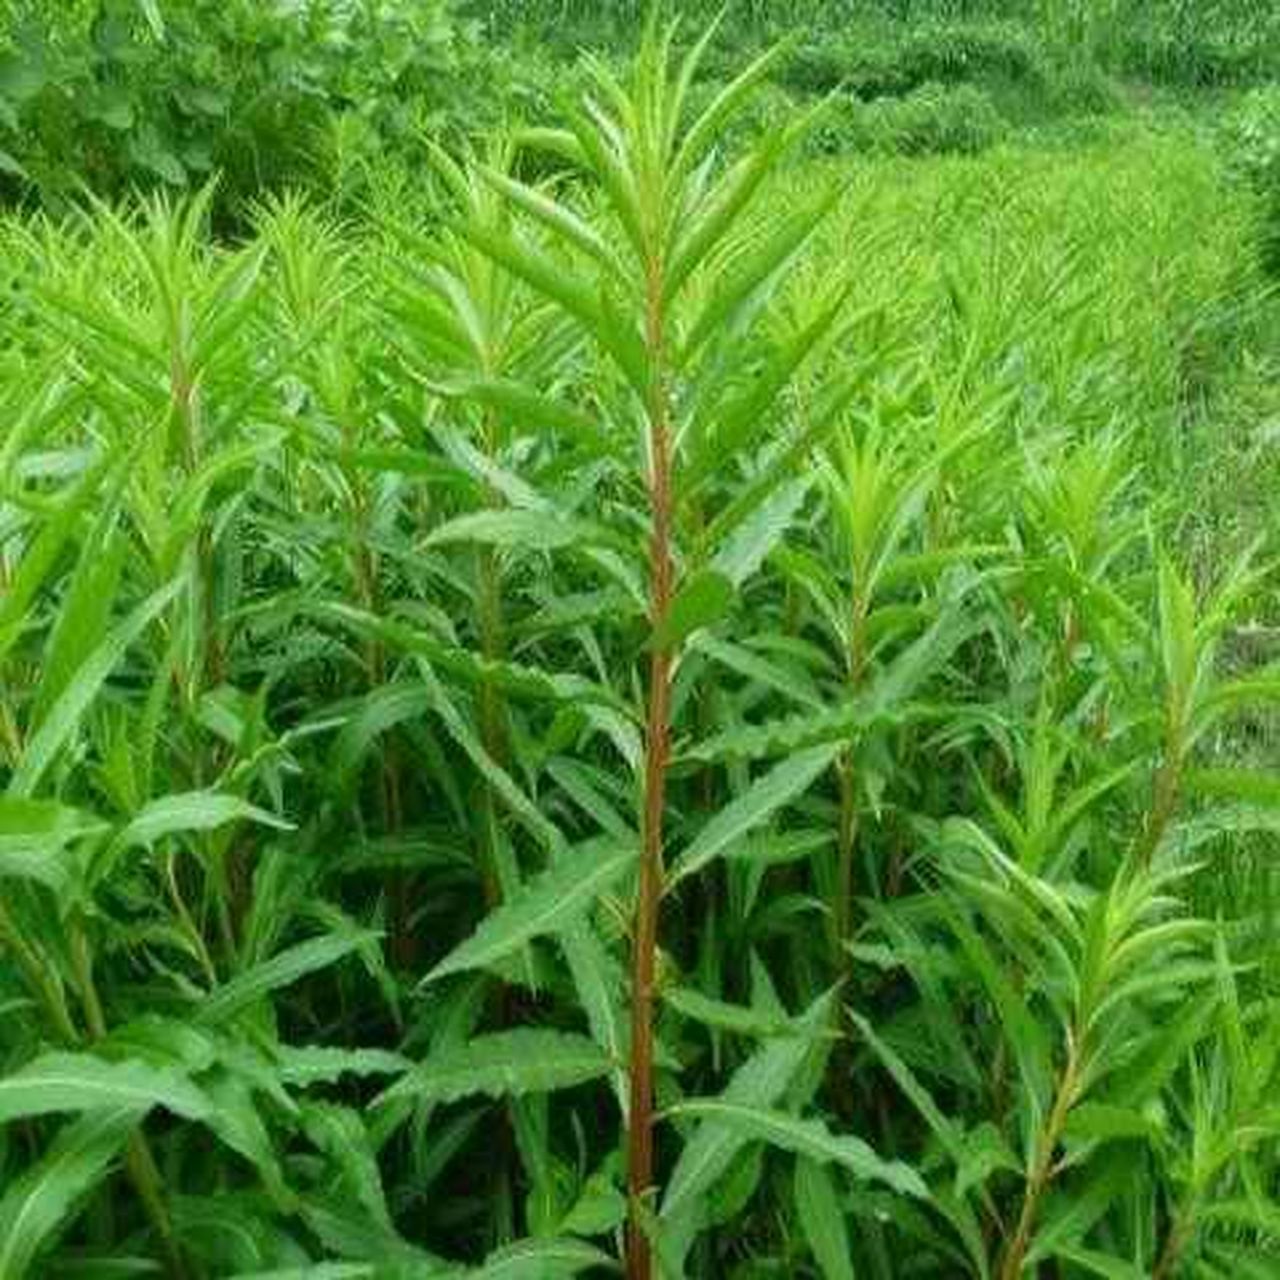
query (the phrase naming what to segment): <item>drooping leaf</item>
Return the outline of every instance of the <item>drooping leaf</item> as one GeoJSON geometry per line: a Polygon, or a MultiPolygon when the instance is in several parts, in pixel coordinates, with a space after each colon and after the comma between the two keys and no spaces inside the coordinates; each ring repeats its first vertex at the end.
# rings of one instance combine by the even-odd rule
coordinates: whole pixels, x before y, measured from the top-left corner
{"type": "Polygon", "coordinates": [[[762,1141],[822,1164],[837,1164],[861,1179],[880,1182],[899,1192],[919,1198],[929,1198],[928,1186],[914,1169],[899,1161],[886,1161],[862,1140],[854,1136],[833,1134],[820,1119],[804,1119],[774,1110],[728,1101],[722,1098],[686,1099],[667,1108],[668,1116],[689,1115],[733,1129],[750,1140],[762,1141]]]}
{"type": "Polygon", "coordinates": [[[59,1112],[80,1112],[111,1108],[141,1112],[157,1105],[182,1118],[199,1121],[207,1119],[212,1108],[206,1094],[180,1073],[151,1066],[138,1061],[111,1062],[93,1054],[56,1052],[42,1055],[10,1075],[0,1079],[0,1124],[20,1118],[59,1112]]]}

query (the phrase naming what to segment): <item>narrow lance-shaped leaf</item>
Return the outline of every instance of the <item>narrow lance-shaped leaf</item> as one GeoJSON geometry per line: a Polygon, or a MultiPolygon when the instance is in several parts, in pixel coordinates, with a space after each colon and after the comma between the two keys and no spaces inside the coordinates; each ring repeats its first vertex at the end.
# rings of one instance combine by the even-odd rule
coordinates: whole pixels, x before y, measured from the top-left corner
{"type": "MultiPolygon", "coordinates": [[[[820,997],[798,1021],[806,1034],[777,1038],[763,1046],[737,1070],[721,1097],[727,1103],[766,1108],[776,1104],[791,1086],[813,1049],[812,1032],[826,1023],[830,1016],[831,994],[820,997]]],[[[706,1123],[699,1125],[684,1146],[669,1181],[661,1206],[661,1218],[666,1222],[694,1208],[725,1173],[748,1139],[738,1130],[726,1125],[706,1123]]]]}
{"type": "Polygon", "coordinates": [[[43,1249],[47,1247],[83,1197],[101,1181],[145,1112],[134,1107],[112,1107],[91,1112],[63,1129],[37,1163],[11,1183],[0,1197],[0,1280],[26,1280],[43,1249]]]}
{"type": "Polygon", "coordinates": [[[380,935],[371,931],[332,932],[297,944],[239,974],[201,1002],[194,1014],[199,1022],[209,1025],[228,1020],[273,990],[290,985],[306,975],[328,967],[348,955],[376,941],[380,935]]]}
{"type": "Polygon", "coordinates": [[[536,938],[565,929],[634,864],[638,851],[636,844],[602,837],[561,855],[551,869],[531,882],[482,921],[473,935],[447,955],[423,980],[424,984],[457,972],[489,966],[536,938]]]}
{"type": "Polygon", "coordinates": [[[847,1169],[857,1177],[882,1182],[896,1191],[920,1198],[928,1198],[928,1188],[917,1172],[900,1161],[885,1161],[867,1144],[855,1136],[834,1134],[819,1119],[802,1119],[782,1112],[711,1098],[685,1100],[667,1109],[667,1116],[688,1115],[717,1122],[746,1136],[785,1149],[822,1164],[834,1163],[847,1169]]]}
{"type": "Polygon", "coordinates": [[[28,743],[10,781],[7,792],[10,796],[23,797],[33,794],[61,748],[75,731],[81,718],[127,650],[168,605],[182,585],[175,581],[153,594],[111,632],[80,666],[62,694],[53,705],[38,731],[28,743]]]}
{"type": "Polygon", "coordinates": [[[732,843],[768,819],[783,805],[805,790],[830,765],[838,750],[837,744],[826,744],[796,754],[775,767],[751,785],[748,790],[720,810],[706,825],[677,862],[670,878],[671,885],[698,871],[715,858],[724,855],[732,843]]]}
{"type": "Polygon", "coordinates": [[[850,1256],[850,1245],[844,1211],[827,1169],[820,1162],[801,1156],[796,1163],[794,1185],[796,1212],[806,1239],[825,1280],[855,1280],[850,1256]]]}
{"type": "Polygon", "coordinates": [[[465,1044],[439,1049],[376,1099],[379,1105],[411,1097],[422,1102],[447,1102],[475,1094],[495,1097],[554,1091],[605,1076],[613,1064],[593,1041],[579,1034],[522,1028],[476,1036],[465,1044]]]}
{"type": "Polygon", "coordinates": [[[88,1053],[52,1053],[41,1056],[0,1081],[0,1124],[21,1118],[59,1112],[89,1111],[106,1108],[129,1108],[139,1112],[158,1105],[185,1119],[206,1120],[211,1108],[205,1093],[182,1074],[136,1061],[112,1062],[88,1053]]]}

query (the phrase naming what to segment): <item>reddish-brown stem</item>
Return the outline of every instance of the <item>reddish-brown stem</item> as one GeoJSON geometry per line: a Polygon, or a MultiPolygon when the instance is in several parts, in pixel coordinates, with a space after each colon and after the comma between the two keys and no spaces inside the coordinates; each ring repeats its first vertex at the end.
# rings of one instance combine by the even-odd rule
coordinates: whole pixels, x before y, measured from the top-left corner
{"type": "MultiPolygon", "coordinates": [[[[628,1280],[652,1280],[652,1253],[645,1217],[654,1179],[653,1136],[653,1008],[658,924],[663,872],[663,821],[669,745],[670,692],[673,655],[669,646],[657,645],[650,659],[643,802],[642,849],[632,939],[631,1035],[628,1171],[629,1211],[626,1266],[628,1280]]],[[[660,264],[649,272],[646,335],[652,371],[648,409],[649,420],[651,533],[650,556],[650,614],[654,636],[662,634],[673,596],[671,442],[663,372],[662,275],[660,264]]]]}
{"type": "Polygon", "coordinates": [[[1152,1274],[1152,1280],[1170,1280],[1175,1273],[1187,1236],[1180,1221],[1179,1222],[1174,1224],[1166,1238],[1164,1246],[1152,1274]]]}

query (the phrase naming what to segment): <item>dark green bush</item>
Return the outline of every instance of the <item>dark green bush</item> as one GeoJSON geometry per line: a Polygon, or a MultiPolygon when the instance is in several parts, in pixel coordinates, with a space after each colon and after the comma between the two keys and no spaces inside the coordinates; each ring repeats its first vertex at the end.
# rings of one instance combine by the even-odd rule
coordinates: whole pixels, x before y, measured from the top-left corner
{"type": "Polygon", "coordinates": [[[849,28],[819,34],[818,38],[800,48],[781,73],[780,79],[789,88],[814,94],[843,88],[864,100],[901,96],[930,83],[951,84],[1000,81],[1040,88],[1048,78],[1044,55],[1027,33],[1011,26],[952,23],[931,23],[917,28],[886,28],[878,32],[849,28]]]}
{"type": "Polygon", "coordinates": [[[166,5],[125,0],[102,0],[72,8],[29,1],[11,10],[0,44],[0,164],[9,198],[34,196],[55,207],[84,186],[111,198],[128,189],[197,184],[218,171],[223,205],[234,206],[266,189],[328,183],[351,142],[372,151],[391,143],[402,143],[456,99],[450,88],[465,33],[451,14],[451,0],[372,0],[359,6],[316,0],[286,6],[251,0],[194,0],[166,5]]]}
{"type": "Polygon", "coordinates": [[[973,85],[949,86],[931,82],[903,97],[865,103],[850,92],[835,96],[814,132],[812,146],[821,153],[864,152],[910,155],[941,154],[975,154],[998,142],[1007,132],[1008,126],[989,93],[973,85]]]}
{"type": "Polygon", "coordinates": [[[1258,242],[1263,264],[1271,275],[1280,275],[1280,86],[1273,86],[1250,93],[1227,124],[1225,132],[1228,169],[1232,175],[1255,190],[1259,199],[1258,242]]]}

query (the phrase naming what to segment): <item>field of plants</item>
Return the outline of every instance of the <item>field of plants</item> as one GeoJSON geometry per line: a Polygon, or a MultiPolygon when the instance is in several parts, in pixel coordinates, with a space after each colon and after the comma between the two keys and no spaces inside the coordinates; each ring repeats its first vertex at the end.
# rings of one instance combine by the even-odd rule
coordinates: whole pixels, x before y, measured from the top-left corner
{"type": "Polygon", "coordinates": [[[720,1280],[1274,1280],[1280,1269],[1280,10],[1246,0],[792,0],[651,7],[633,0],[0,0],[0,1280],[720,1280]]]}

